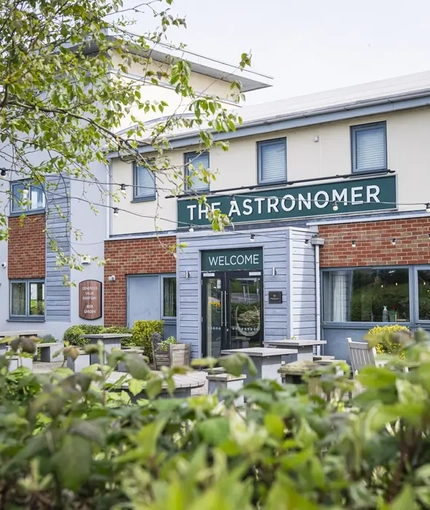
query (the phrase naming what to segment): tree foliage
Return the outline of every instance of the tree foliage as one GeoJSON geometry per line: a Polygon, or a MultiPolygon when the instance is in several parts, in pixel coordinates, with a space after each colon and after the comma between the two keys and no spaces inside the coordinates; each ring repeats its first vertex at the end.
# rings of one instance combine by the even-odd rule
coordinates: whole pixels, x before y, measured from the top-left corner
{"type": "MultiPolygon", "coordinates": [[[[0,503],[3,508],[67,509],[78,508],[130,508],[154,510],[174,509],[315,510],[388,510],[425,509],[430,507],[430,374],[430,350],[427,333],[419,332],[414,336],[404,335],[405,360],[394,359],[383,368],[368,367],[359,374],[360,387],[345,374],[331,368],[321,370],[320,391],[309,394],[305,388],[261,380],[248,385],[236,393],[227,390],[217,396],[196,396],[188,399],[158,398],[163,391],[174,391],[174,376],[181,368],[152,373],[144,360],[119,352],[111,353],[106,366],[94,366],[84,373],[72,373],[64,368],[50,374],[36,375],[22,368],[8,372],[6,357],[0,358],[0,503]],[[111,374],[120,359],[127,364],[132,377],[127,380],[128,390],[124,389],[125,377],[112,383],[111,374]],[[238,408],[237,397],[245,397],[246,403],[238,408]]],[[[252,368],[242,355],[223,359],[225,368],[236,374],[241,372],[244,361],[252,368]]],[[[86,346],[87,351],[101,350],[99,346],[86,346]]],[[[24,352],[30,346],[20,345],[24,352]]]]}
{"type": "MultiPolygon", "coordinates": [[[[115,151],[122,157],[133,158],[142,164],[150,165],[155,174],[166,171],[170,165],[165,161],[149,161],[137,152],[138,143],[150,145],[160,156],[168,146],[168,137],[174,128],[194,128],[200,133],[201,145],[206,148],[212,145],[212,132],[233,130],[238,118],[226,110],[219,98],[209,92],[197,93],[190,84],[191,66],[184,58],[169,59],[155,71],[151,52],[159,46],[168,51],[167,29],[172,26],[185,26],[184,19],[171,15],[169,7],[173,0],[149,0],[140,3],[132,10],[156,17],[159,29],[139,36],[130,34],[130,21],[124,14],[121,0],[58,0],[0,0],[0,49],[2,56],[0,63],[0,156],[7,177],[24,178],[44,188],[55,186],[46,177],[54,175],[91,182],[97,180],[91,169],[91,162],[106,162],[106,151],[115,151]],[[162,82],[174,89],[181,107],[172,111],[160,121],[145,124],[145,113],[160,118],[169,106],[165,101],[146,97],[144,84],[159,86],[162,82]],[[141,76],[139,80],[122,79],[137,67],[141,76]],[[132,124],[128,130],[120,130],[121,124],[127,116],[132,124]]],[[[7,235],[4,210],[0,215],[0,239],[7,235]]],[[[118,196],[100,182],[100,202],[108,193],[118,196]]],[[[236,69],[241,70],[250,62],[245,53],[236,69]]],[[[232,85],[232,94],[240,98],[240,82],[232,85]]],[[[5,206],[10,198],[8,189],[0,198],[5,206]]],[[[24,206],[28,197],[16,197],[24,206]]],[[[185,184],[175,181],[176,192],[185,184]]],[[[203,169],[204,177],[210,179],[208,171],[203,169]]],[[[55,187],[50,193],[55,196],[55,187]]]]}

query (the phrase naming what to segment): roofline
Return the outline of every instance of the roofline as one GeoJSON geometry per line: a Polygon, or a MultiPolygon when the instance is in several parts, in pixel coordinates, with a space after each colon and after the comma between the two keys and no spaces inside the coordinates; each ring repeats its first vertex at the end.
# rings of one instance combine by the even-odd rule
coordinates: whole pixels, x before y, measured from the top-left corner
{"type": "MultiPolygon", "coordinates": [[[[163,43],[157,43],[155,47],[149,50],[141,49],[132,39],[139,37],[137,34],[127,33],[130,44],[135,44],[134,52],[139,55],[164,63],[168,60],[172,60],[176,62],[180,60],[186,60],[191,66],[192,71],[216,79],[230,83],[236,81],[240,81],[242,85],[242,91],[245,92],[267,88],[273,85],[273,77],[249,70],[245,69],[240,69],[239,65],[234,65],[181,48],[177,48],[163,43]]],[[[98,46],[94,40],[89,39],[84,53],[93,54],[98,52],[98,46]]],[[[115,34],[105,31],[107,40],[116,40],[117,38],[115,34]]]]}
{"type": "MultiPolygon", "coordinates": [[[[213,137],[214,141],[230,140],[249,136],[260,135],[291,129],[368,116],[423,107],[430,106],[430,89],[426,89],[417,92],[397,94],[376,99],[362,100],[340,104],[330,107],[316,108],[318,109],[283,114],[273,117],[266,117],[256,120],[245,122],[233,132],[223,133],[214,133],[213,137]]],[[[170,149],[178,149],[200,144],[199,132],[193,131],[176,136],[170,138],[170,149]]],[[[142,146],[138,149],[140,153],[149,153],[155,150],[150,146],[142,146]]],[[[109,159],[118,157],[118,152],[108,154],[109,159]]]]}

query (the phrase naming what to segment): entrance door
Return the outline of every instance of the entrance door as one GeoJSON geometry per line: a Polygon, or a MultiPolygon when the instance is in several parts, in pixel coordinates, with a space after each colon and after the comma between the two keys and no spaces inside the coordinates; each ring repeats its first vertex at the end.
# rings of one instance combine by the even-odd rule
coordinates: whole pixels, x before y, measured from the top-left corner
{"type": "Polygon", "coordinates": [[[242,272],[227,272],[203,273],[203,356],[220,357],[222,349],[237,349],[263,345],[263,312],[262,299],[263,293],[261,272],[240,271],[242,272]]]}

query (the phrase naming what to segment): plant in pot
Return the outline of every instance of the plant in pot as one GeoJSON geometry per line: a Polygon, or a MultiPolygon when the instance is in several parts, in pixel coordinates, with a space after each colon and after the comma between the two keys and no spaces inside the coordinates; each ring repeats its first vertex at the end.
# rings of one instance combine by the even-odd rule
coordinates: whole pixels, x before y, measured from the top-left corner
{"type": "Polygon", "coordinates": [[[178,366],[186,366],[190,364],[190,344],[186,343],[178,343],[176,339],[172,336],[171,336],[164,340],[159,333],[154,333],[151,338],[153,350],[153,360],[155,369],[161,368],[163,366],[171,367],[178,366]]]}

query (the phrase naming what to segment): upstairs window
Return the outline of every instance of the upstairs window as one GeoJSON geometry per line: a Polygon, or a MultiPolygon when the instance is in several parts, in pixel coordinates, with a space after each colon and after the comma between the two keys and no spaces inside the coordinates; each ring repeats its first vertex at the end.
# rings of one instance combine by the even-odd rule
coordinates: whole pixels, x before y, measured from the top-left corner
{"type": "Polygon", "coordinates": [[[12,195],[11,210],[12,213],[21,213],[31,211],[43,211],[45,208],[45,195],[43,189],[39,186],[33,185],[20,181],[22,182],[12,183],[11,188],[12,195]]]}
{"type": "Polygon", "coordinates": [[[155,200],[156,196],[156,184],[154,172],[148,168],[144,166],[140,166],[135,164],[134,169],[133,190],[133,201],[146,201],[155,200]]]}
{"type": "Polygon", "coordinates": [[[209,157],[209,153],[205,152],[201,153],[192,152],[184,154],[185,164],[185,187],[187,190],[191,190],[199,192],[209,191],[209,184],[203,180],[199,179],[195,174],[197,172],[203,167],[204,170],[209,169],[210,164],[209,157]]]}
{"type": "Polygon", "coordinates": [[[281,183],[287,180],[286,142],[285,137],[281,139],[270,140],[258,142],[257,146],[258,156],[258,180],[259,184],[281,183]]]}
{"type": "Polygon", "coordinates": [[[352,149],[352,172],[364,172],[381,171],[387,169],[387,154],[386,131],[386,122],[351,127],[352,149]]]}

